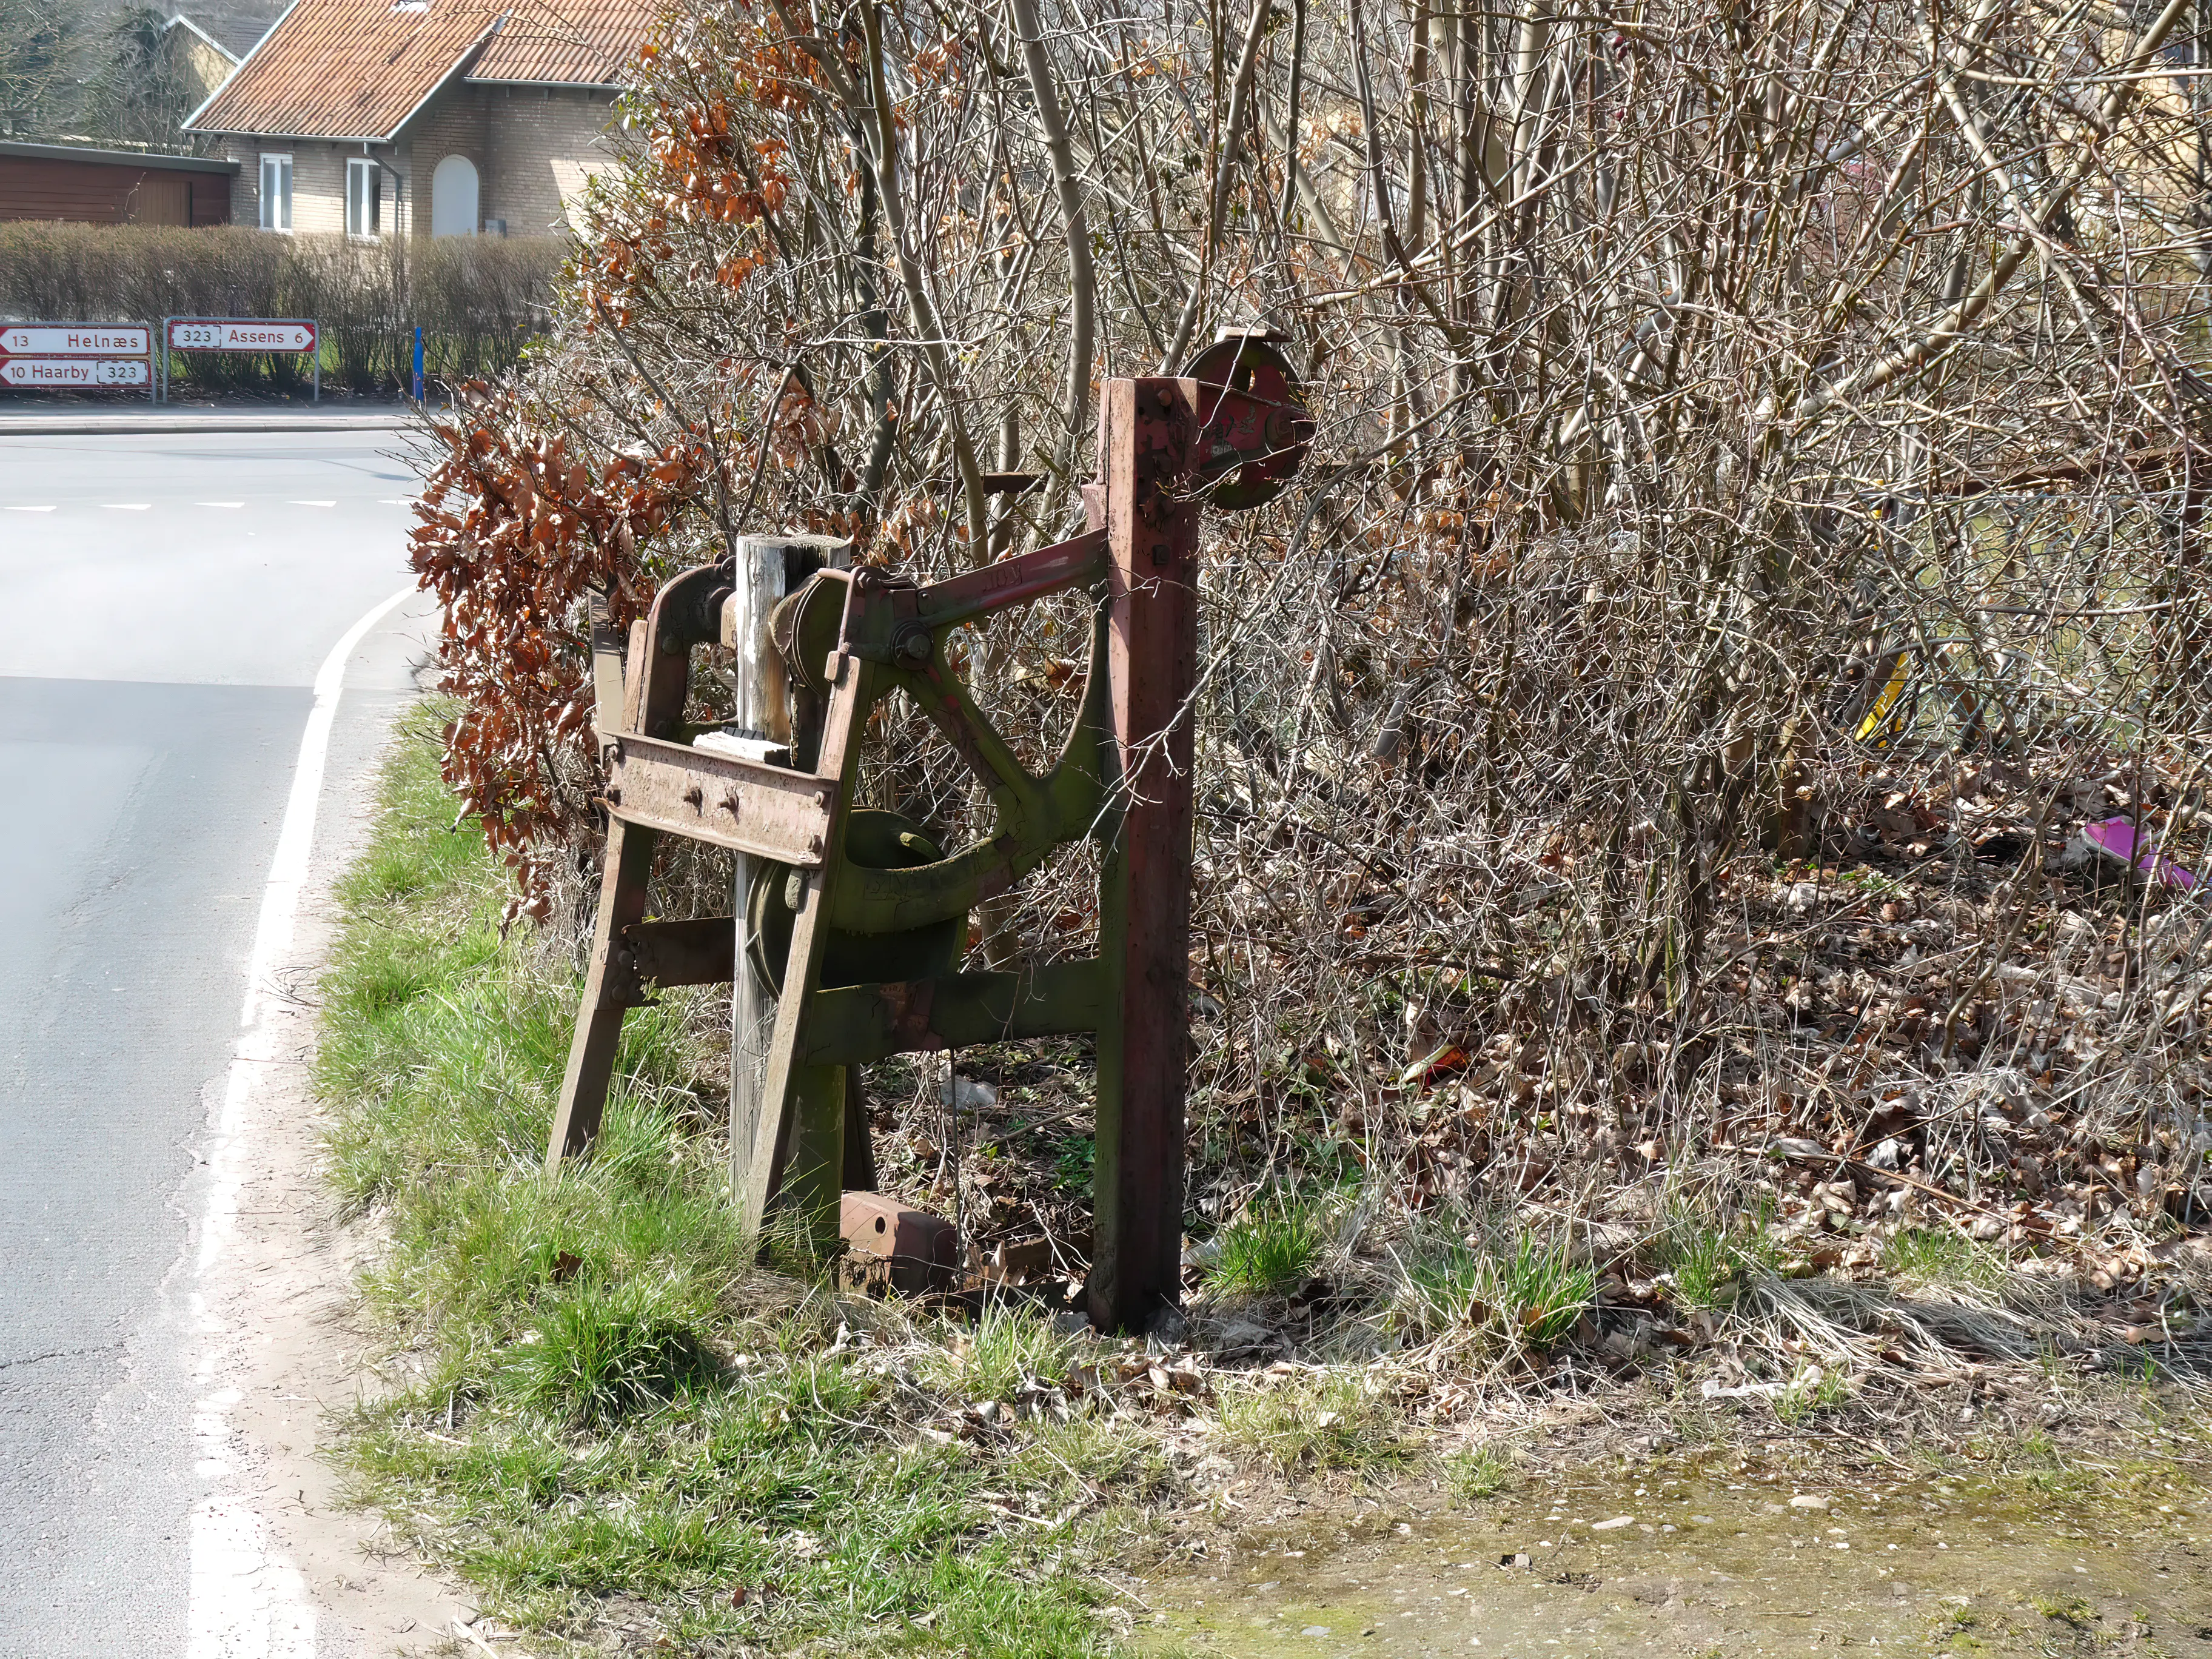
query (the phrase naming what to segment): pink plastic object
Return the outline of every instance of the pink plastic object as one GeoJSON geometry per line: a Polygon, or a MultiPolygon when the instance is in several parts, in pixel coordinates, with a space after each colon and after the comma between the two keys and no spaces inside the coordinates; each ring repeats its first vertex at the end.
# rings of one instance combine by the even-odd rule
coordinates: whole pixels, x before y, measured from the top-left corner
{"type": "Polygon", "coordinates": [[[2111,857],[2125,863],[2161,884],[2188,890],[2198,884],[2196,874],[2165,858],[2146,837],[2140,836],[2135,824],[2124,817],[2115,817],[2086,826],[2083,834],[2091,844],[2111,857]]]}

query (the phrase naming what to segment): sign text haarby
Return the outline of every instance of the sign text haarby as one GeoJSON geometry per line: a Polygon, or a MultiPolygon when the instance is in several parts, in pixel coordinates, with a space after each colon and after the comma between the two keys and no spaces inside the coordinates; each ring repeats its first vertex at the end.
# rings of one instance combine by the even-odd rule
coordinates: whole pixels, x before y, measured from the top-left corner
{"type": "Polygon", "coordinates": [[[9,357],[0,360],[0,385],[21,388],[81,388],[149,386],[149,365],[143,358],[37,357],[9,357]]]}

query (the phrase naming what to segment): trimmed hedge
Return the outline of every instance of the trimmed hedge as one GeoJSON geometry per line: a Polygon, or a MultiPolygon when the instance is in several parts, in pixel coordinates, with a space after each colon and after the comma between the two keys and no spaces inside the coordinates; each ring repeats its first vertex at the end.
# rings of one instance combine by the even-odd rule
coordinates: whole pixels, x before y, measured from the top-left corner
{"type": "MultiPolygon", "coordinates": [[[[174,314],[314,318],[321,326],[325,383],[368,394],[404,388],[410,371],[413,327],[424,327],[428,372],[445,379],[496,374],[515,364],[526,343],[544,328],[550,289],[571,244],[559,237],[358,243],[337,236],[283,236],[241,227],[185,228],[20,222],[0,223],[0,315],[19,319],[149,323],[174,314]]],[[[172,364],[176,384],[205,389],[250,386],[291,391],[307,382],[307,364],[290,356],[179,355],[172,364]]]]}

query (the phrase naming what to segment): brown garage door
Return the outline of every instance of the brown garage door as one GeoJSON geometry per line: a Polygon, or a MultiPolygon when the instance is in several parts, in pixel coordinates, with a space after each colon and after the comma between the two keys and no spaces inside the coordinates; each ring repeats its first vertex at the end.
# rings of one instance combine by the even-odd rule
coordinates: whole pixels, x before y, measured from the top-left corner
{"type": "Polygon", "coordinates": [[[140,180],[127,203],[127,217],[130,223],[185,227],[191,223],[190,176],[177,173],[148,173],[140,180]]]}

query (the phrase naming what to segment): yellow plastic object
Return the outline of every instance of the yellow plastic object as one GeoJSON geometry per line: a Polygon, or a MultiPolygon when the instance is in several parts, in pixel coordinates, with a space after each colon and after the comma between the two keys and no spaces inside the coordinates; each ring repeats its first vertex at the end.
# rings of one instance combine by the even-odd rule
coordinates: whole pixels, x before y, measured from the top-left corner
{"type": "Polygon", "coordinates": [[[1878,732],[1903,695],[1910,679],[1911,655],[1910,652],[1899,654],[1893,672],[1854,733],[1855,740],[1867,742],[1878,732]]]}

